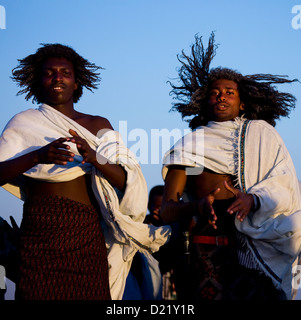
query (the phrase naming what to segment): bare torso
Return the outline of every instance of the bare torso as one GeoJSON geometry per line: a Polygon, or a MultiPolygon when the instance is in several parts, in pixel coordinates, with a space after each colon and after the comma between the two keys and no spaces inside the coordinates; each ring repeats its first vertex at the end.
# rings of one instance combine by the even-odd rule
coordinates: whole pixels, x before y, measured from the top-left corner
{"type": "Polygon", "coordinates": [[[30,178],[26,178],[27,182],[26,185],[27,186],[26,193],[28,198],[35,197],[40,197],[46,195],[65,197],[70,199],[84,204],[91,205],[95,206],[96,201],[91,187],[91,177],[88,175],[83,175],[73,180],[66,182],[53,183],[45,182],[37,180],[30,178]]]}
{"type": "MultiPolygon", "coordinates": [[[[55,183],[45,182],[38,180],[27,178],[26,189],[26,193],[28,198],[35,196],[54,195],[68,198],[79,202],[84,204],[91,205],[95,206],[96,200],[93,193],[91,185],[91,175],[84,175],[70,181],[55,183]]],[[[75,117],[72,119],[95,135],[102,129],[106,128],[109,129],[113,129],[107,119],[101,117],[88,115],[75,111],[75,117]]]]}
{"type": "Polygon", "coordinates": [[[224,185],[225,180],[230,186],[234,186],[233,185],[232,177],[230,175],[222,174],[218,174],[208,170],[204,170],[202,174],[194,176],[188,176],[187,183],[188,188],[192,193],[194,197],[200,199],[206,196],[214,190],[220,187],[220,192],[216,194],[215,199],[220,200],[228,199],[233,197],[233,193],[226,189],[224,185]]]}

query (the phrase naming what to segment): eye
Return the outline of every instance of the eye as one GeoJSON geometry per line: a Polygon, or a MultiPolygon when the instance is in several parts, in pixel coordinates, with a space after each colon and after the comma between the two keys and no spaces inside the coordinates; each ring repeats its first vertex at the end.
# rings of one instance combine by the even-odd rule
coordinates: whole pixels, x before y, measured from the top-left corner
{"type": "Polygon", "coordinates": [[[217,96],[219,94],[217,90],[213,90],[210,92],[210,96],[217,96]]]}
{"type": "Polygon", "coordinates": [[[234,94],[234,91],[227,91],[227,94],[230,95],[234,94]]]}
{"type": "Polygon", "coordinates": [[[67,76],[70,76],[71,75],[71,71],[67,69],[63,71],[63,74],[67,76]]]}
{"type": "Polygon", "coordinates": [[[48,77],[52,75],[54,73],[50,70],[47,70],[43,71],[43,75],[42,73],[43,77],[48,77]]]}

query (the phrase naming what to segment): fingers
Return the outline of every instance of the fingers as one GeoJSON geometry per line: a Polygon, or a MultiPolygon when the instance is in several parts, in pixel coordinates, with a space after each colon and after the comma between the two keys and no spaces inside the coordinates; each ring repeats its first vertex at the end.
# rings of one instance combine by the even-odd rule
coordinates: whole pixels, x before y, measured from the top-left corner
{"type": "Polygon", "coordinates": [[[77,133],[75,130],[71,129],[70,128],[69,132],[72,136],[74,138],[70,138],[70,140],[71,142],[76,144],[78,149],[83,149],[83,145],[84,141],[77,133]]]}
{"type": "Polygon", "coordinates": [[[234,212],[241,213],[237,215],[237,218],[242,221],[244,221],[240,219],[244,219],[244,218],[248,213],[250,211],[246,210],[245,211],[245,201],[244,199],[245,195],[240,190],[233,187],[228,184],[227,181],[224,181],[224,185],[226,189],[232,193],[236,198],[236,200],[230,206],[227,211],[228,213],[233,214],[234,212]]]}
{"type": "Polygon", "coordinates": [[[217,229],[216,223],[217,217],[215,213],[213,208],[211,207],[210,209],[210,213],[208,215],[208,223],[215,229],[217,229]]]}
{"type": "Polygon", "coordinates": [[[78,151],[81,155],[83,159],[81,162],[83,164],[87,162],[88,158],[88,146],[85,140],[82,140],[80,137],[80,140],[72,139],[71,138],[71,142],[75,143],[78,151]]]}
{"type": "Polygon", "coordinates": [[[245,211],[239,211],[237,215],[237,219],[242,222],[247,216],[248,214],[248,212],[244,210],[245,211]]]}
{"type": "Polygon", "coordinates": [[[219,188],[218,188],[214,190],[209,194],[212,195],[214,198],[215,195],[219,193],[221,189],[219,188]]]}
{"type": "Polygon", "coordinates": [[[208,223],[215,229],[217,229],[216,223],[217,217],[213,208],[212,205],[214,201],[214,199],[217,193],[219,193],[221,189],[219,187],[211,192],[199,202],[199,212],[201,212],[201,216],[202,215],[208,219],[208,223]]]}
{"type": "Polygon", "coordinates": [[[236,218],[240,221],[242,222],[250,212],[250,208],[246,202],[247,201],[240,199],[238,199],[232,203],[229,207],[227,211],[230,214],[236,213],[237,214],[236,218]]]}
{"type": "Polygon", "coordinates": [[[71,147],[63,142],[71,141],[69,139],[65,138],[61,138],[53,142],[51,146],[55,149],[63,151],[65,148],[65,150],[69,150],[70,148],[71,147]]]}
{"type": "Polygon", "coordinates": [[[67,162],[73,162],[75,154],[72,152],[68,151],[70,148],[70,146],[63,143],[63,142],[70,141],[68,138],[61,138],[57,140],[56,140],[52,146],[49,150],[50,156],[52,156],[55,164],[67,164],[67,162]]]}
{"type": "Polygon", "coordinates": [[[233,213],[238,211],[240,208],[239,204],[238,206],[238,201],[234,201],[228,208],[227,211],[229,214],[233,214],[233,213]]]}
{"type": "Polygon", "coordinates": [[[230,186],[229,185],[226,180],[225,182],[224,180],[224,185],[226,189],[232,193],[233,193],[234,196],[236,196],[239,190],[235,189],[234,187],[230,186]]]}
{"type": "Polygon", "coordinates": [[[236,200],[231,204],[227,210],[229,214],[237,213],[237,219],[242,222],[248,214],[249,213],[251,208],[249,195],[243,193],[239,190],[231,186],[226,182],[228,181],[224,181],[224,185],[226,189],[232,193],[236,198],[236,200]]]}
{"type": "Polygon", "coordinates": [[[76,137],[80,137],[79,136],[75,130],[71,129],[70,128],[69,132],[72,136],[76,137]]]}
{"type": "Polygon", "coordinates": [[[12,224],[13,229],[19,229],[19,228],[14,218],[13,217],[13,216],[8,217],[10,218],[11,226],[12,224]]]}
{"type": "Polygon", "coordinates": [[[160,219],[160,217],[158,213],[153,212],[153,213],[152,217],[157,221],[161,220],[160,219]]]}
{"type": "Polygon", "coordinates": [[[70,138],[60,138],[43,147],[38,151],[39,159],[39,163],[50,164],[66,165],[69,161],[70,162],[74,161],[73,157],[74,159],[75,154],[69,151],[70,147],[70,146],[65,144],[64,142],[70,141],[70,138]]]}
{"type": "Polygon", "coordinates": [[[70,139],[71,142],[76,144],[77,148],[83,159],[81,163],[83,164],[87,162],[88,162],[89,156],[89,152],[91,152],[91,149],[86,140],[85,140],[79,136],[75,130],[71,129],[70,128],[69,133],[73,136],[70,139]]]}
{"type": "Polygon", "coordinates": [[[69,129],[69,133],[71,134],[73,138],[70,138],[70,141],[76,144],[78,149],[82,148],[83,140],[77,133],[75,130],[71,129],[69,129]]]}
{"type": "Polygon", "coordinates": [[[74,162],[75,153],[69,151],[71,147],[64,142],[71,142],[76,144],[77,149],[83,158],[82,164],[88,162],[88,160],[93,158],[90,148],[91,149],[87,142],[79,136],[75,130],[71,129],[69,131],[72,137],[68,137],[60,138],[41,148],[38,153],[39,157],[39,163],[52,164],[65,165],[69,162],[74,162]]]}
{"type": "MultiPolygon", "coordinates": [[[[201,216],[203,216],[214,229],[217,229],[216,223],[217,217],[214,210],[212,206],[212,202],[214,201],[210,201],[210,194],[209,196],[202,199],[198,202],[198,206],[201,216]]],[[[213,194],[216,190],[212,192],[213,194]]]]}
{"type": "Polygon", "coordinates": [[[79,136],[75,130],[71,129],[69,131],[72,137],[68,137],[60,138],[43,147],[38,151],[39,163],[65,165],[69,162],[74,162],[75,153],[69,151],[71,147],[64,142],[71,142],[75,144],[78,152],[79,152],[83,159],[81,162],[83,164],[95,161],[96,155],[95,150],[92,150],[87,141],[79,136]]]}
{"type": "Polygon", "coordinates": [[[222,189],[218,188],[209,193],[207,197],[211,205],[213,203],[215,198],[216,194],[220,192],[220,190],[222,189]]]}

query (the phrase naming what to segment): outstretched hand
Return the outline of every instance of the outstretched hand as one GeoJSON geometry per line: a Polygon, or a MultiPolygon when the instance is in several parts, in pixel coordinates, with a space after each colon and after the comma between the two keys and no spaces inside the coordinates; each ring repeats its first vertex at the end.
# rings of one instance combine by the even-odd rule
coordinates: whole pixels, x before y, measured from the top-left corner
{"type": "Polygon", "coordinates": [[[224,185],[226,189],[230,191],[234,195],[236,199],[229,207],[227,211],[230,214],[237,213],[237,219],[241,221],[242,222],[249,213],[253,207],[254,205],[254,200],[252,195],[241,192],[240,190],[228,185],[229,184],[225,181],[224,180],[224,185]]]}

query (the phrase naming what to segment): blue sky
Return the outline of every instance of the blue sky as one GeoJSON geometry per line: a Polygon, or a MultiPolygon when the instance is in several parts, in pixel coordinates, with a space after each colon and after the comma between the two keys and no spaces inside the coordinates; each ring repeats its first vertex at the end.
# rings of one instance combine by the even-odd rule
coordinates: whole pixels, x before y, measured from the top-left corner
{"type": "MultiPolygon", "coordinates": [[[[30,101],[26,102],[23,96],[16,96],[19,87],[10,79],[12,69],[17,65],[17,60],[35,52],[41,43],[63,43],[72,47],[87,59],[104,68],[101,74],[102,80],[98,89],[93,93],[85,91],[83,97],[75,107],[79,111],[103,116],[109,119],[115,129],[119,129],[120,121],[127,121],[127,134],[139,130],[148,135],[148,164],[141,164],[149,189],[154,185],[163,183],[161,176],[161,164],[164,148],[160,146],[159,156],[160,160],[157,164],[151,163],[151,130],[176,129],[183,133],[188,127],[177,112],[169,112],[173,99],[169,96],[170,88],[167,81],[177,76],[176,68],[180,66],[176,56],[183,49],[188,53],[197,33],[202,36],[205,44],[211,32],[215,30],[216,42],[220,44],[211,67],[223,66],[235,69],[244,74],[263,73],[282,74],[301,79],[300,61],[301,45],[301,30],[292,28],[292,19],[297,15],[292,13],[292,8],[300,3],[296,0],[251,0],[238,1],[234,0],[112,0],[54,0],[50,1],[34,0],[0,0],[0,5],[5,7],[6,29],[0,29],[0,87],[1,93],[0,104],[1,108],[0,127],[1,132],[9,119],[15,114],[25,109],[38,107],[30,101]]],[[[299,140],[301,112],[301,83],[279,87],[295,95],[298,100],[296,109],[292,112],[290,118],[279,121],[276,127],[283,138],[294,161],[299,179],[301,176],[301,153],[299,140]]],[[[1,188],[0,192],[1,210],[0,215],[5,218],[12,214],[20,223],[22,211],[22,203],[1,188]]],[[[130,148],[138,144],[138,140],[126,141],[130,148]]]]}
{"type": "MultiPolygon", "coordinates": [[[[11,71],[17,64],[17,60],[35,52],[41,43],[63,43],[72,47],[87,59],[104,68],[99,89],[92,93],[86,91],[76,107],[78,111],[107,117],[117,131],[121,120],[126,122],[128,135],[139,130],[148,136],[148,148],[150,151],[152,130],[177,129],[184,133],[188,126],[177,113],[169,112],[172,105],[172,99],[169,95],[170,87],[166,82],[177,76],[176,69],[179,65],[176,56],[183,48],[188,54],[195,34],[202,35],[205,43],[213,30],[216,34],[216,41],[220,45],[211,67],[223,66],[235,69],[244,74],[263,73],[282,74],[301,79],[301,29],[293,29],[292,24],[293,17],[301,23],[291,9],[296,5],[301,5],[301,0],[141,0],[0,0],[1,9],[5,9],[6,29],[0,29],[0,88],[1,92],[0,105],[0,132],[14,114],[28,108],[34,108],[38,106],[24,100],[24,96],[16,96],[18,89],[15,83],[10,79],[11,71]]],[[[301,82],[293,85],[281,86],[283,90],[294,94],[298,100],[296,109],[291,113],[290,119],[284,119],[278,122],[276,127],[283,138],[294,161],[299,179],[301,179],[300,121],[301,117],[301,82]]],[[[0,187],[1,216],[6,219],[11,215],[20,223],[22,212],[22,203],[0,187]]],[[[150,163],[151,154],[149,151],[149,164],[141,164],[149,189],[154,185],[163,183],[161,176],[161,160],[156,164],[150,163]]],[[[126,141],[129,147],[137,145],[134,139],[126,141]]],[[[13,288],[7,295],[13,298],[13,288]]],[[[161,159],[164,147],[160,147],[161,159]]]]}

